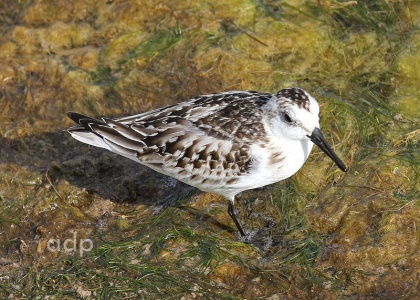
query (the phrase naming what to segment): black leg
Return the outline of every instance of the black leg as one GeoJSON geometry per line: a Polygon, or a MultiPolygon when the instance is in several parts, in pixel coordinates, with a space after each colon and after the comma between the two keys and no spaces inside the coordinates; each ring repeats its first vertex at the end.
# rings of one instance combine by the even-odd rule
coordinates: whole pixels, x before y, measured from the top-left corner
{"type": "Polygon", "coordinates": [[[233,202],[229,200],[228,213],[230,217],[231,217],[239,231],[242,237],[246,236],[245,235],[245,233],[241,223],[240,222],[237,217],[235,211],[233,204],[233,202]]]}

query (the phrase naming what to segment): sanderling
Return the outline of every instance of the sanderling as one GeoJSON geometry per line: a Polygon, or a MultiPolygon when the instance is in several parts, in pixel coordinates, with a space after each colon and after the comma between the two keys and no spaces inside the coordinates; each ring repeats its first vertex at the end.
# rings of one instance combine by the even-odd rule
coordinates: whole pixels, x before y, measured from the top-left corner
{"type": "Polygon", "coordinates": [[[336,164],[343,172],[348,170],[326,141],[319,127],[319,106],[316,99],[300,88],[285,88],[274,94],[251,91],[233,91],[197,96],[185,102],[131,116],[115,119],[104,118],[100,119],[91,118],[78,113],[69,112],[68,116],[80,125],[67,129],[71,136],[82,142],[112,151],[204,191],[212,192],[224,196],[229,200],[228,213],[233,220],[241,235],[245,237],[245,231],[236,215],[234,207],[235,196],[243,191],[260,187],[280,181],[291,176],[299,170],[307,159],[315,142],[336,164]]]}

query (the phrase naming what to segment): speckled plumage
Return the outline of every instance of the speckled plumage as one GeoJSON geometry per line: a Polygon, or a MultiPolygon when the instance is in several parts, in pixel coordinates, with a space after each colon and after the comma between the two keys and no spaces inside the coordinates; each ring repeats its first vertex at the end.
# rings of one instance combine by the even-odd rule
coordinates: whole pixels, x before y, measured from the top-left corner
{"type": "MultiPolygon", "coordinates": [[[[80,125],[68,129],[69,133],[75,138],[85,143],[104,148],[143,164],[157,171],[175,178],[205,191],[210,191],[226,196],[232,206],[236,194],[242,191],[263,186],[286,178],[294,174],[305,162],[312,148],[311,140],[328,148],[331,153],[323,149],[337,164],[341,169],[345,170],[343,163],[338,159],[321,135],[321,142],[315,141],[311,134],[319,127],[318,118],[319,107],[315,99],[303,90],[296,88],[282,90],[275,94],[263,93],[252,91],[233,91],[199,96],[192,98],[188,101],[132,116],[112,120],[107,118],[95,119],[76,113],[68,113],[69,117],[80,125]]],[[[233,207],[229,206],[229,213],[243,236],[244,234],[234,217],[233,207]]]]}

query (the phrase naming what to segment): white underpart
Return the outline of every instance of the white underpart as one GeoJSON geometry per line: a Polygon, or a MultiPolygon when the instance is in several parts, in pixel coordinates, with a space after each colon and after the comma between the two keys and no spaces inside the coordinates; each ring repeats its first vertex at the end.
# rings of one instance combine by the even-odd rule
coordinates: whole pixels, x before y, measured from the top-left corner
{"type": "Polygon", "coordinates": [[[110,151],[114,151],[105,143],[104,139],[90,132],[75,132],[69,131],[72,137],[79,141],[93,146],[102,148],[106,149],[110,151]]]}
{"type": "Polygon", "coordinates": [[[287,139],[276,136],[270,136],[271,142],[270,144],[263,148],[262,148],[256,144],[251,147],[253,155],[253,161],[252,166],[248,174],[242,176],[240,181],[233,185],[228,187],[212,187],[213,192],[223,195],[232,201],[234,201],[234,196],[243,191],[268,185],[285,179],[296,173],[303,165],[306,161],[313,147],[313,143],[307,139],[303,140],[287,139]],[[276,151],[281,148],[283,160],[276,164],[271,164],[269,160],[273,150],[276,151]]]}

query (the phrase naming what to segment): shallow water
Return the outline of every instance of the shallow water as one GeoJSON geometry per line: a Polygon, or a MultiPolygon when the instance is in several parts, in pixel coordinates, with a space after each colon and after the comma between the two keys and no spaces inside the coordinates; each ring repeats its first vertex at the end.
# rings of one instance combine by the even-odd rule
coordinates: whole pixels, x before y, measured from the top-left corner
{"type": "Polygon", "coordinates": [[[14,299],[69,299],[78,297],[88,299],[120,297],[154,299],[307,299],[390,298],[413,299],[418,295],[420,221],[419,196],[419,128],[420,4],[414,1],[393,2],[376,0],[367,2],[303,1],[167,1],[151,4],[140,1],[40,1],[0,2],[0,207],[0,297],[14,299]],[[94,116],[123,116],[182,101],[198,94],[244,89],[274,92],[289,86],[301,86],[317,98],[321,106],[321,127],[334,149],[351,169],[343,174],[318,148],[314,150],[305,166],[292,178],[269,187],[242,193],[238,206],[245,227],[260,232],[253,246],[241,242],[227,213],[227,201],[218,196],[200,192],[123,158],[72,140],[63,130],[72,125],[65,113],[71,110],[94,116]]]}

